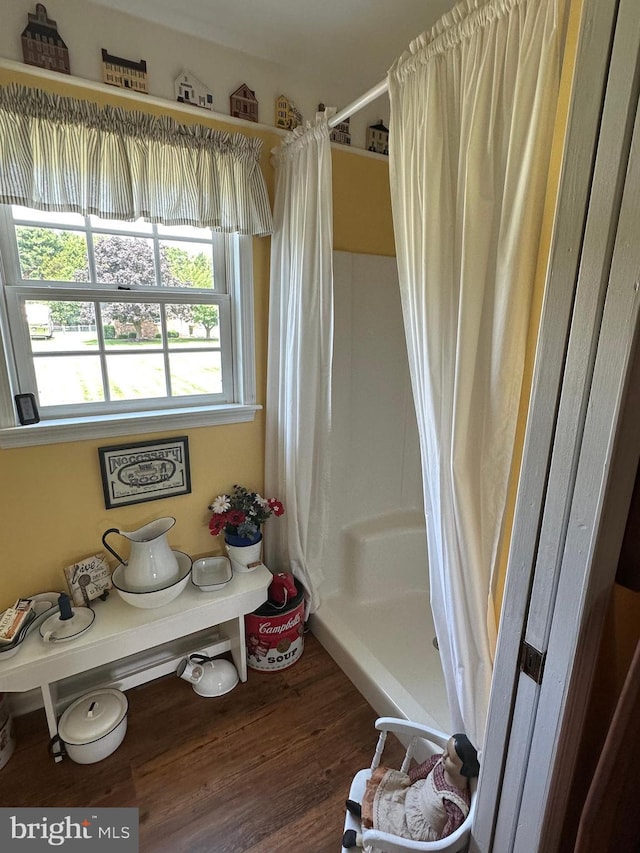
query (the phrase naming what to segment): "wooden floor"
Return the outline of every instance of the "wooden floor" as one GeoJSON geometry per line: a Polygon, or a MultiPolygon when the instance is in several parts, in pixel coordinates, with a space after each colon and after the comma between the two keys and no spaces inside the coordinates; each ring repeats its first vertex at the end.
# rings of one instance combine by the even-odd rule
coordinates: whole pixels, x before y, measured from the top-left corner
{"type": "MultiPolygon", "coordinates": [[[[371,761],[377,734],[372,726],[377,716],[312,635],[306,635],[304,654],[292,667],[279,673],[249,672],[249,679],[224,697],[207,699],[197,696],[189,683],[171,675],[129,691],[128,730],[123,744],[112,756],[94,765],[78,765],[68,759],[56,764],[48,755],[45,717],[43,710],[15,719],[17,750],[0,773],[0,807],[90,807],[133,806],[139,808],[141,852],[146,853],[273,853],[293,849],[301,853],[339,853],[345,801],[352,775],[371,761]]],[[[390,737],[384,757],[398,759],[403,751],[390,737]]]]}

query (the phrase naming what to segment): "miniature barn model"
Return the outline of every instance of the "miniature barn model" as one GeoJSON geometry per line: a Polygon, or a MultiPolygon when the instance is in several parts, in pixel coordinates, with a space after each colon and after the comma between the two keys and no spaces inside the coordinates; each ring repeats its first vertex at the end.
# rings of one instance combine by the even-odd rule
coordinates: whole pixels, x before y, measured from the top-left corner
{"type": "Polygon", "coordinates": [[[383,123],[382,118],[379,123],[368,127],[366,143],[367,150],[383,154],[388,156],[389,130],[383,123]]]}
{"type": "Polygon", "coordinates": [[[21,34],[24,63],[60,72],[70,74],[69,52],[67,46],[58,33],[56,21],[48,18],[46,7],[39,2],[35,8],[35,14],[28,13],[28,24],[21,34]]]}
{"type": "Polygon", "coordinates": [[[174,80],[174,87],[177,101],[197,106],[206,109],[213,110],[213,93],[196,77],[190,72],[184,71],[174,80]]]}
{"type": "Polygon", "coordinates": [[[237,118],[241,118],[250,121],[258,122],[258,102],[255,96],[255,92],[244,83],[230,95],[230,115],[237,118]]]}
{"type": "Polygon", "coordinates": [[[284,95],[280,95],[276,100],[275,107],[275,126],[279,128],[290,130],[294,129],[302,124],[302,115],[290,99],[284,95]]]}
{"type": "Polygon", "coordinates": [[[107,84],[144,93],[148,93],[147,80],[147,63],[143,60],[137,62],[111,55],[104,49],[102,49],[103,73],[103,81],[107,84]]]}

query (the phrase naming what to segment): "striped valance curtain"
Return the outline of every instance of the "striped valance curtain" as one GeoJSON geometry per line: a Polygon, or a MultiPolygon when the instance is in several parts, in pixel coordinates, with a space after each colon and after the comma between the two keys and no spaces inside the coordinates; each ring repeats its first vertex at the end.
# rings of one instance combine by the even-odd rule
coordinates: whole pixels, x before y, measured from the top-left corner
{"type": "Polygon", "coordinates": [[[21,205],[47,211],[68,211],[110,219],[127,220],[143,219],[160,224],[210,227],[220,232],[262,236],[272,232],[272,219],[265,182],[258,163],[263,141],[237,133],[227,133],[200,125],[183,125],[171,118],[96,104],[14,84],[0,88],[0,203],[21,205]]]}

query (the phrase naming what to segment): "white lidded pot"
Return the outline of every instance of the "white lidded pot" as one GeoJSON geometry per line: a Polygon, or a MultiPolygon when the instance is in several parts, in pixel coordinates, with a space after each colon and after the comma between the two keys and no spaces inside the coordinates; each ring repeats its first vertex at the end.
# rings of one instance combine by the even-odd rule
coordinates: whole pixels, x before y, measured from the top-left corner
{"type": "Polygon", "coordinates": [[[114,688],[102,688],[90,692],[78,698],[63,712],[58,725],[58,733],[50,742],[50,751],[54,756],[66,755],[75,762],[81,764],[89,764],[99,762],[114,752],[123,741],[127,728],[128,701],[124,693],[114,688]]]}

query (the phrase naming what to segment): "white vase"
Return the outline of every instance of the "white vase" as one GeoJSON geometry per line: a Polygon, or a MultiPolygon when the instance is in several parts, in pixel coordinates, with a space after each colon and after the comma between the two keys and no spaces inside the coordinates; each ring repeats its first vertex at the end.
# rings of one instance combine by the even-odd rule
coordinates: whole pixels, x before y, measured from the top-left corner
{"type": "Polygon", "coordinates": [[[261,564],[262,538],[259,542],[244,546],[231,545],[225,542],[225,547],[231,562],[232,568],[234,572],[248,572],[252,571],[261,564]]]}

